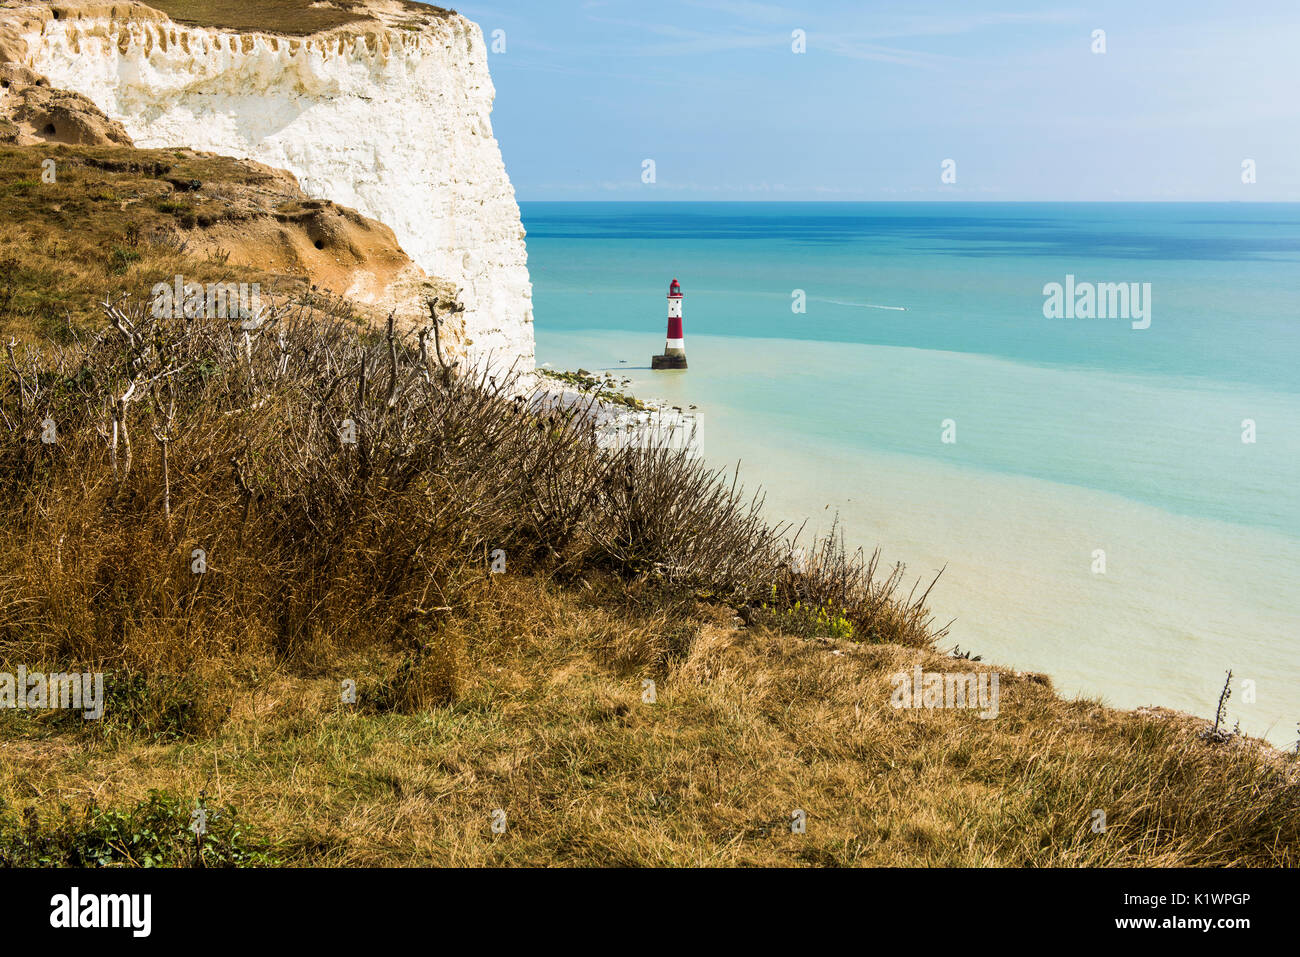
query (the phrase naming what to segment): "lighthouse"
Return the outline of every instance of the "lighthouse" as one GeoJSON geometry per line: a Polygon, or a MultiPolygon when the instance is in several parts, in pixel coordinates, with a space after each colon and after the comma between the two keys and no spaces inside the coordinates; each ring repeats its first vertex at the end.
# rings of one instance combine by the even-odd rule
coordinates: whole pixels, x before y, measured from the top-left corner
{"type": "Polygon", "coordinates": [[[667,336],[664,354],[652,356],[652,369],[687,369],[687,364],[684,346],[682,308],[683,295],[678,281],[675,277],[670,285],[667,297],[668,303],[668,315],[667,336]]]}

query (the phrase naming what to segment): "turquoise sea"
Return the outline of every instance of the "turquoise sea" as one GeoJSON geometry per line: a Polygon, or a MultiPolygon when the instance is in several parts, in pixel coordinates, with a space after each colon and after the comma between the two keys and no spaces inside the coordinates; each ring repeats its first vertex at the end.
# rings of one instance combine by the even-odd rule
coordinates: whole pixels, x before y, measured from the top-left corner
{"type": "Polygon", "coordinates": [[[837,513],[849,541],[905,563],[913,579],[945,569],[931,600],[937,617],[954,620],[950,641],[1008,668],[1046,671],[1062,692],[1099,697],[1116,706],[1164,705],[1212,717],[1226,670],[1234,671],[1230,719],[1284,747],[1295,743],[1300,715],[1300,304],[1300,207],[1278,204],[1023,204],[523,203],[540,364],[622,373],[636,394],[699,406],[704,416],[703,453],[718,468],[739,465],[742,482],[765,491],[770,516],[824,530],[837,513]],[[1150,283],[1150,326],[1137,330],[1127,318],[1045,319],[1045,285],[1074,283],[1150,283]],[[668,282],[683,284],[688,372],[650,372],[649,357],[663,347],[668,282]]]}

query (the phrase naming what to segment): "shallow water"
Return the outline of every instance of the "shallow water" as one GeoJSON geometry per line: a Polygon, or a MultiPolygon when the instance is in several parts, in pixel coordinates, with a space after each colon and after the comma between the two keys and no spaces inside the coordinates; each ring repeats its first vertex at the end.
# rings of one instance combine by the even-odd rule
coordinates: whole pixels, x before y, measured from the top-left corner
{"type": "Polygon", "coordinates": [[[535,291],[539,361],[561,368],[611,369],[632,378],[631,391],[704,411],[703,452],[719,468],[741,463],[742,481],[765,488],[770,515],[824,530],[837,512],[850,542],[875,547],[925,580],[945,568],[930,605],[943,622],[954,617],[950,641],[1005,666],[1048,672],[1063,692],[1094,695],[1121,707],[1158,703],[1211,717],[1227,668],[1235,673],[1229,719],[1284,746],[1294,742],[1300,714],[1300,658],[1295,653],[1300,600],[1300,493],[1293,479],[1300,447],[1294,296],[1300,215],[1288,220],[1279,207],[1099,207],[1074,208],[1009,206],[985,211],[863,207],[688,210],[701,229],[685,229],[672,208],[524,205],[535,291]],[[1133,331],[1125,321],[1043,319],[1042,287],[1069,272],[1098,281],[1152,281],[1152,328],[1133,331]],[[645,367],[662,344],[667,279],[684,283],[688,373],[655,373],[645,367]],[[1229,316],[1214,292],[1235,269],[1243,287],[1229,316]],[[809,313],[790,313],[791,289],[805,289],[809,313]],[[1242,419],[1256,421],[1257,442],[1242,443],[1242,419]],[[1026,232],[1051,248],[1025,252],[1026,232]],[[940,441],[947,419],[955,423],[956,442],[940,441]],[[1093,572],[1097,549],[1105,550],[1106,573],[1093,572]],[[1249,703],[1240,679],[1256,682],[1256,700],[1249,703]],[[1084,252],[1061,247],[1073,235],[1084,252]]]}

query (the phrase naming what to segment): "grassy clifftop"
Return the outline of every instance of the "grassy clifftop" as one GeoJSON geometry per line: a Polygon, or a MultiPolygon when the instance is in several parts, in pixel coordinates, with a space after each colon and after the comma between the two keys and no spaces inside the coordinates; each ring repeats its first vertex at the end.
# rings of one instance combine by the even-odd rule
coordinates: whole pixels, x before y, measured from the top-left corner
{"type": "MultiPolygon", "coordinates": [[[[451,11],[432,5],[401,0],[268,0],[251,3],[244,0],[151,0],[145,6],[162,12],[177,23],[198,27],[223,29],[235,32],[260,32],[293,36],[303,36],[340,28],[360,26],[371,23],[416,26],[423,22],[453,15],[451,11]]],[[[61,17],[76,15],[83,5],[56,0],[48,5],[61,17]]],[[[116,7],[119,14],[128,12],[129,7],[116,7]]],[[[102,4],[96,3],[91,7],[109,9],[102,4]]]]}
{"type": "Polygon", "coordinates": [[[826,543],[800,571],[783,561],[781,543],[725,481],[665,450],[598,451],[577,419],[535,409],[481,379],[463,376],[411,341],[377,339],[315,313],[285,312],[249,342],[224,322],[155,322],[124,304],[114,329],[19,357],[0,398],[0,671],[106,671],[104,719],[56,711],[0,711],[0,860],[12,863],[192,863],[197,852],[210,864],[1295,865],[1300,847],[1300,791],[1295,760],[1245,739],[1207,740],[1195,722],[1060,700],[1043,677],[1002,673],[998,714],[893,707],[894,675],[911,671],[979,675],[991,667],[937,652],[925,610],[886,576],[826,543]],[[195,803],[220,812],[205,845],[184,839],[195,803]],[[56,442],[40,440],[47,418],[57,424],[56,442]],[[806,814],[806,831],[791,832],[792,812],[806,814]]]}
{"type": "Polygon", "coordinates": [[[0,864],[217,864],[1294,865],[1300,862],[1300,768],[1294,758],[1179,716],[1122,712],[1058,697],[1045,677],[1002,671],[996,717],[961,708],[895,708],[897,674],[990,675],[993,665],[950,656],[907,575],[823,540],[802,563],[791,559],[787,540],[729,480],[668,449],[598,450],[581,416],[556,411],[453,363],[430,328],[386,331],[319,305],[308,280],[183,245],[193,231],[271,221],[291,232],[300,212],[291,196],[268,214],[259,196],[290,189],[272,170],[186,152],[40,146],[0,149],[0,329],[15,342],[0,355],[0,672],[105,672],[103,720],[57,710],[0,710],[0,864]],[[218,316],[155,317],[144,292],[179,270],[198,281],[287,283],[265,322],[252,330],[218,316]],[[212,811],[210,832],[197,844],[187,830],[196,802],[212,811]],[[42,183],[43,159],[56,158],[57,183],[42,183]]]}

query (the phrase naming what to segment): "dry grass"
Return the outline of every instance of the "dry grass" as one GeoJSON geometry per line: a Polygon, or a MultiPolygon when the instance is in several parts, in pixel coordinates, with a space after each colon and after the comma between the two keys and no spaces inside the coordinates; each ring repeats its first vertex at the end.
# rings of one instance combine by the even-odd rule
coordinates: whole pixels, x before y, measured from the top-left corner
{"type": "MultiPolygon", "coordinates": [[[[19,342],[0,364],[0,669],[109,671],[105,720],[86,723],[67,713],[0,712],[0,859],[29,862],[35,845],[67,864],[69,846],[108,847],[108,862],[139,863],[148,846],[117,859],[100,834],[79,844],[67,828],[157,826],[160,861],[184,847],[182,810],[199,797],[236,808],[253,838],[229,837],[219,859],[237,863],[335,864],[1292,865],[1300,862],[1300,792],[1295,761],[1245,739],[1205,740],[1195,722],[1122,713],[1059,698],[1035,676],[1002,675],[999,717],[983,721],[970,711],[894,710],[890,675],[919,663],[929,671],[989,670],[938,654],[923,587],[830,539],[815,544],[806,568],[791,567],[789,530],[768,528],[733,482],[665,449],[598,450],[583,416],[551,410],[485,375],[444,365],[430,328],[408,336],[364,330],[301,301],[282,301],[257,331],[221,319],[155,320],[138,300],[113,298],[102,321],[65,323],[62,343],[19,342]],[[807,812],[807,834],[790,833],[793,810],[807,812]],[[57,425],[57,443],[40,441],[46,418],[57,425]],[[506,812],[506,832],[491,831],[494,810],[506,812]],[[1105,833],[1092,831],[1094,809],[1107,814],[1105,833]],[[491,572],[495,550],[505,553],[505,573],[491,572]],[[657,701],[643,701],[643,681],[654,681],[657,701]],[[131,811],[97,817],[90,805],[131,811]]],[[[89,224],[83,239],[30,218],[12,226],[70,245],[114,234],[111,218],[89,224]]],[[[40,276],[25,276],[9,302],[8,328],[30,328],[40,276]]],[[[86,294],[100,275],[64,252],[46,264],[86,294]]],[[[124,285],[147,288],[149,274],[127,272],[124,285]]]]}
{"type": "MultiPolygon", "coordinates": [[[[262,32],[294,36],[302,36],[364,22],[371,17],[370,7],[383,5],[368,3],[364,0],[332,0],[328,3],[319,3],[312,0],[260,0],[256,3],[238,0],[151,0],[148,5],[167,14],[172,20],[183,24],[208,28],[218,28],[236,32],[262,32]]],[[[399,5],[409,17],[445,17],[452,12],[435,6],[403,0],[399,5]]],[[[56,9],[65,5],[55,2],[56,9]]]]}
{"type": "Polygon", "coordinates": [[[599,454],[577,419],[533,410],[487,382],[440,368],[430,356],[290,309],[248,345],[229,323],[135,324],[30,361],[45,372],[8,385],[0,460],[6,532],[0,542],[0,656],[6,666],[108,668],[113,686],[105,722],[85,728],[61,715],[2,715],[0,798],[47,815],[57,803],[130,805],[157,789],[234,805],[286,864],[1296,864],[1300,803],[1294,763],[1249,742],[1206,743],[1191,726],[1057,699],[1043,681],[1005,676],[999,718],[983,721],[970,712],[893,710],[889,675],[919,662],[932,671],[981,668],[931,652],[922,612],[828,542],[801,575],[781,566],[782,538],[759,525],[724,479],[658,450],[599,454]],[[905,637],[914,647],[793,637],[734,617],[764,595],[797,595],[854,609],[859,638],[905,637]],[[145,389],[126,415],[134,449],[110,453],[112,403],[130,377],[175,384],[176,421],[151,435],[173,398],[145,389]],[[655,527],[666,497],[683,489],[702,529],[702,537],[655,527]],[[39,444],[33,425],[37,405],[63,422],[56,447],[39,444]],[[357,448],[343,450],[335,440],[345,411],[361,425],[357,448]],[[204,546],[212,566],[204,576],[189,574],[191,548],[204,546]],[[490,548],[506,549],[507,573],[488,573],[490,548]],[[808,813],[807,834],[789,832],[792,810],[808,813]],[[1091,831],[1093,809],[1107,812],[1106,833],[1091,831]],[[168,486],[158,434],[170,434],[168,486]],[[642,680],[656,681],[657,702],[642,702],[642,680]],[[491,832],[491,813],[506,811],[506,833],[491,832]],[[343,681],[356,683],[356,705],[341,702],[343,681]]]}
{"type": "Polygon", "coordinates": [[[158,320],[144,304],[106,306],[114,328],[63,346],[13,351],[0,439],[0,477],[16,537],[8,568],[25,585],[0,592],[15,613],[0,626],[0,640],[19,640],[40,657],[163,671],[250,650],[308,662],[319,648],[400,640],[419,655],[468,584],[483,578],[499,553],[513,572],[569,579],[596,571],[655,581],[741,604],[784,595],[833,593],[861,634],[926,645],[933,637],[922,607],[892,598],[897,576],[882,585],[834,550],[797,575],[783,564],[781,533],[760,521],[757,501],[685,456],[662,448],[599,451],[588,418],[519,394],[510,382],[437,364],[430,328],[404,340],[390,324],[386,339],[298,304],[281,304],[255,333],[225,319],[158,320]],[[55,424],[58,442],[41,441],[43,423],[55,424]],[[204,574],[187,574],[201,553],[204,574]]]}
{"type": "Polygon", "coordinates": [[[1184,723],[1113,712],[1088,702],[1064,703],[1037,680],[1004,678],[1000,717],[989,722],[959,711],[901,712],[889,707],[889,674],[919,661],[931,670],[975,667],[917,649],[802,640],[758,629],[737,629],[722,609],[698,606],[667,617],[645,596],[513,579],[479,586],[477,617],[450,626],[467,649],[464,685],[455,703],[407,714],[340,705],[339,681],[353,676],[364,704],[374,675],[391,674],[395,660],[376,653],[342,656],[314,678],[278,671],[226,686],[219,696],[231,715],[217,735],[156,746],[127,741],[115,747],[84,736],[61,736],[57,748],[6,740],[0,795],[13,805],[62,801],[128,805],[156,788],[233,805],[272,842],[284,863],[332,865],[740,865],[1067,866],[1296,864],[1299,812],[1295,768],[1247,743],[1208,746],[1184,723]],[[807,833],[790,833],[790,813],[807,812],[807,833]],[[656,680],[657,703],[643,703],[641,681],[656,680]],[[1106,833],[1091,831],[1093,809],[1107,812],[1106,833]],[[490,830],[496,809],[506,813],[505,834],[490,830]],[[683,629],[696,637],[687,643],[669,637],[683,629]]]}

